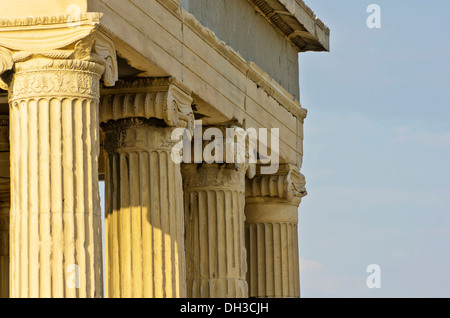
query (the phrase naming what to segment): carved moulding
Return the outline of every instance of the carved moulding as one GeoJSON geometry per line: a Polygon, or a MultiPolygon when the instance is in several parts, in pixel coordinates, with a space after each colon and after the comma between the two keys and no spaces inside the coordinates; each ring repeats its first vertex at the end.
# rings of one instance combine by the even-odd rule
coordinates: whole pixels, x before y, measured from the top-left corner
{"type": "Polygon", "coordinates": [[[191,148],[183,158],[184,163],[208,164],[217,163],[221,169],[233,169],[237,171],[244,171],[248,178],[253,178],[256,173],[256,169],[257,155],[256,151],[257,147],[257,142],[253,136],[234,120],[220,125],[202,125],[201,121],[196,121],[195,131],[190,140],[185,140],[189,143],[183,145],[191,148]]]}
{"type": "Polygon", "coordinates": [[[196,190],[216,188],[225,189],[245,189],[245,175],[242,170],[231,169],[225,165],[215,164],[187,164],[182,166],[182,172],[185,177],[184,181],[185,183],[185,187],[191,190],[196,189],[196,190]]]}
{"type": "Polygon", "coordinates": [[[292,202],[301,200],[307,193],[305,186],[305,179],[304,175],[300,173],[296,165],[286,164],[281,167],[276,175],[257,175],[252,179],[246,179],[246,198],[262,198],[266,197],[271,198],[276,198],[292,202]]]}
{"type": "MultiPolygon", "coordinates": [[[[218,38],[213,31],[201,24],[194,15],[181,8],[180,13],[180,17],[184,24],[190,28],[212,47],[214,48],[227,60],[256,84],[264,90],[268,95],[272,97],[293,115],[303,122],[307,115],[307,110],[303,108],[298,100],[296,100],[294,96],[288,92],[278,83],[274,80],[265,72],[254,63],[250,61],[246,61],[239,53],[218,38]]],[[[166,2],[171,0],[165,0],[166,2]]]]}
{"type": "MultiPolygon", "coordinates": [[[[101,13],[89,13],[80,16],[76,21],[67,16],[30,18],[20,19],[0,19],[0,76],[6,72],[14,69],[17,65],[34,59],[61,60],[70,60],[96,63],[102,65],[101,75],[106,86],[113,86],[118,79],[118,70],[115,47],[112,39],[114,35],[100,23],[101,13]]],[[[0,88],[7,90],[8,86],[4,81],[4,75],[0,80],[0,88]]],[[[77,66],[76,61],[71,64],[69,63],[62,69],[68,65],[77,66]]]]}
{"type": "Polygon", "coordinates": [[[159,0],[157,1],[166,6],[170,9],[170,10],[175,11],[179,8],[179,0],[159,0]]]}
{"type": "Polygon", "coordinates": [[[20,99],[43,98],[50,96],[59,96],[60,98],[73,97],[88,98],[98,100],[100,91],[99,84],[100,76],[105,70],[104,66],[100,64],[92,62],[79,60],[54,60],[38,58],[15,64],[15,76],[11,81],[9,87],[9,100],[12,101],[20,99]]]}
{"type": "Polygon", "coordinates": [[[170,156],[171,152],[177,142],[171,139],[171,129],[165,129],[166,126],[156,119],[147,119],[139,117],[130,118],[120,119],[116,121],[112,120],[106,123],[102,123],[101,126],[104,133],[104,140],[103,144],[104,150],[108,153],[153,152],[166,152],[170,156]]]}
{"type": "Polygon", "coordinates": [[[101,94],[100,111],[100,122],[103,123],[113,120],[115,121],[128,118],[142,118],[149,119],[153,118],[163,120],[168,126],[186,128],[192,132],[194,127],[194,115],[191,107],[193,100],[191,96],[191,91],[182,83],[173,78],[141,78],[136,80],[126,81],[119,81],[114,88],[102,90],[101,94]]]}

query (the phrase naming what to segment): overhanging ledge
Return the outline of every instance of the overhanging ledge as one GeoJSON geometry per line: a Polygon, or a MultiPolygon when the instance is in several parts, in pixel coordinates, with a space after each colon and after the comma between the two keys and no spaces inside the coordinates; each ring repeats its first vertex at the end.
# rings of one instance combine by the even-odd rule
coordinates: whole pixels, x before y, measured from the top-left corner
{"type": "Polygon", "coordinates": [[[297,48],[299,52],[314,51],[329,51],[330,48],[329,41],[330,30],[321,20],[317,18],[312,10],[301,0],[248,0],[251,5],[272,24],[297,48]]]}

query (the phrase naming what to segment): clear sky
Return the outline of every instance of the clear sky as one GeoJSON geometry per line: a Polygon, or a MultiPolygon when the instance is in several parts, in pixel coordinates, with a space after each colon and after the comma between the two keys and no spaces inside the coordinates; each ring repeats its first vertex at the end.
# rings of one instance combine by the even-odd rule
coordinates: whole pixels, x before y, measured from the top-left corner
{"type": "Polygon", "coordinates": [[[309,111],[304,128],[304,158],[302,173],[306,176],[308,193],[301,205],[299,230],[301,266],[301,292],[303,297],[450,297],[450,40],[449,31],[450,1],[389,0],[306,0],[306,2],[331,29],[331,53],[300,53],[300,74],[301,104],[309,111]],[[381,269],[381,289],[369,289],[366,285],[366,269],[369,264],[378,264],[381,269]],[[366,24],[368,5],[374,3],[381,7],[381,29],[369,29],[366,24]]]}
{"type": "MultiPolygon", "coordinates": [[[[301,297],[450,297],[450,35],[448,23],[450,19],[450,0],[314,0],[304,0],[331,29],[331,53],[300,53],[300,76],[301,104],[309,111],[304,128],[304,158],[302,173],[306,176],[308,193],[299,209],[299,229],[301,268],[301,297]],[[369,29],[366,24],[368,5],[374,3],[381,7],[381,29],[369,29]],[[378,264],[381,269],[381,289],[368,289],[366,267],[371,264],[378,264]]],[[[104,198],[103,182],[101,186],[102,202],[104,198]]]]}

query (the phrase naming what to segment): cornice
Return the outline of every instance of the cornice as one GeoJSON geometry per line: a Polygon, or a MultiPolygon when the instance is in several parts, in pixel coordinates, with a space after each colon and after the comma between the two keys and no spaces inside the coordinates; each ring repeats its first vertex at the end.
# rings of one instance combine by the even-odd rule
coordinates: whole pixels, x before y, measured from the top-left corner
{"type": "Polygon", "coordinates": [[[312,10],[301,0],[280,0],[276,1],[260,0],[248,0],[249,3],[270,23],[276,28],[297,48],[299,52],[314,51],[329,51],[329,40],[330,30],[321,20],[317,18],[312,10]]]}
{"type": "Polygon", "coordinates": [[[173,11],[176,11],[179,7],[179,0],[156,0],[160,3],[168,8],[173,11]]]}
{"type": "Polygon", "coordinates": [[[217,37],[213,31],[203,26],[192,14],[181,8],[181,17],[184,23],[196,33],[207,43],[218,51],[228,61],[257,85],[263,89],[268,95],[272,97],[293,115],[303,121],[305,118],[307,113],[306,109],[302,108],[300,102],[297,100],[279,84],[253,62],[246,61],[241,55],[217,37]]]}
{"type": "Polygon", "coordinates": [[[213,31],[208,28],[204,26],[196,19],[194,15],[188,12],[182,8],[182,18],[184,23],[188,26],[196,33],[207,43],[214,48],[223,56],[237,68],[242,71],[244,71],[248,68],[246,60],[237,52],[223,41],[218,38],[213,31]]]}
{"type": "Polygon", "coordinates": [[[304,108],[302,108],[300,102],[296,100],[294,96],[288,92],[279,84],[253,62],[248,62],[248,77],[267,92],[271,96],[287,109],[289,112],[302,121],[306,118],[307,114],[307,110],[304,108]]]}
{"type": "Polygon", "coordinates": [[[77,17],[76,22],[72,15],[50,16],[31,17],[19,18],[0,18],[0,27],[16,27],[37,26],[41,26],[53,24],[67,24],[68,22],[77,23],[84,23],[85,21],[89,21],[92,23],[99,23],[102,15],[101,13],[82,13],[77,17]]]}

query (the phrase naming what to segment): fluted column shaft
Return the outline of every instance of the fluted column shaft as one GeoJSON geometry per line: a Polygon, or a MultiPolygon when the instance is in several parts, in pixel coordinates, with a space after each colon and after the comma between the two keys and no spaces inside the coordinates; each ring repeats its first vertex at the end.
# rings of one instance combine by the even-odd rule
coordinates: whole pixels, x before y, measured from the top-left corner
{"type": "Polygon", "coordinates": [[[102,285],[101,218],[98,183],[99,123],[98,115],[99,81],[105,67],[94,62],[75,60],[54,60],[42,58],[36,58],[15,64],[13,76],[9,86],[11,157],[11,297],[102,297],[102,285]]]}
{"type": "Polygon", "coordinates": [[[248,288],[245,276],[247,270],[244,237],[245,171],[241,169],[236,170],[233,165],[204,164],[200,165],[188,164],[183,167],[185,199],[186,245],[187,275],[187,289],[188,297],[199,298],[225,298],[248,297],[248,288]]]}
{"type": "Polygon", "coordinates": [[[10,213],[10,177],[9,142],[9,116],[0,116],[0,298],[9,298],[9,235],[10,213]]]}
{"type": "Polygon", "coordinates": [[[245,208],[246,222],[246,243],[248,254],[248,264],[249,268],[247,276],[250,297],[264,297],[277,298],[300,297],[298,238],[297,230],[298,218],[298,204],[290,204],[282,200],[272,199],[260,199],[247,199],[245,208]]]}
{"type": "Polygon", "coordinates": [[[9,298],[9,219],[10,207],[9,200],[5,200],[0,202],[0,298],[9,298]]]}
{"type": "Polygon", "coordinates": [[[247,274],[247,279],[249,286],[249,297],[287,298],[300,297],[299,263],[298,228],[298,208],[302,197],[306,195],[305,179],[296,166],[283,164],[280,168],[277,175],[258,175],[251,180],[246,179],[246,200],[245,205],[246,227],[246,241],[248,262],[249,268],[247,274]]]}
{"type": "Polygon", "coordinates": [[[108,122],[102,126],[106,136],[105,147],[108,154],[108,162],[106,168],[106,261],[107,297],[163,298],[186,297],[185,255],[184,248],[184,228],[182,179],[179,164],[174,163],[171,158],[171,152],[174,144],[171,140],[172,127],[165,127],[161,120],[131,118],[108,122]]]}

